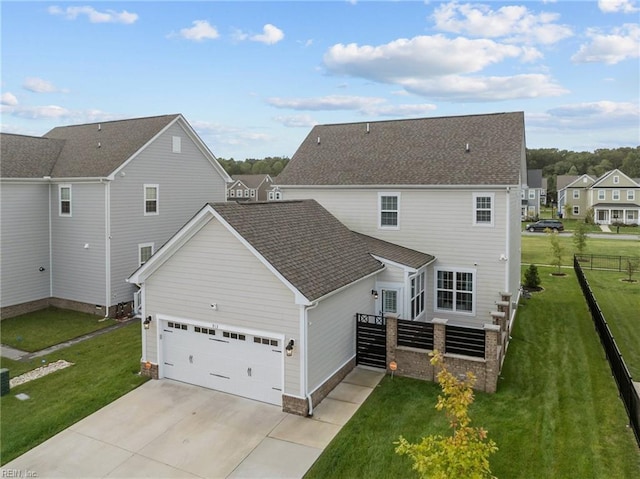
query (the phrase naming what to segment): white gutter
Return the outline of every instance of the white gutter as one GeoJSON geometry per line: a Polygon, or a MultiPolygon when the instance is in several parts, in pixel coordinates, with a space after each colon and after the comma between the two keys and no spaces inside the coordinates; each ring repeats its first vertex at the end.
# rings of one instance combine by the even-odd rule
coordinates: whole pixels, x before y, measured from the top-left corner
{"type": "Polygon", "coordinates": [[[362,190],[371,189],[401,189],[440,190],[485,190],[501,190],[506,187],[517,186],[515,185],[507,185],[503,184],[491,185],[486,185],[482,184],[476,185],[416,185],[412,184],[404,185],[387,184],[355,185],[296,185],[278,184],[276,186],[284,190],[289,189],[347,189],[351,190],[356,189],[362,190]]]}
{"type": "Polygon", "coordinates": [[[105,184],[105,207],[104,211],[105,217],[105,276],[106,286],[105,319],[109,316],[109,311],[111,295],[111,268],[110,253],[111,249],[110,212],[110,186],[111,182],[107,181],[105,184]]]}
{"type": "Polygon", "coordinates": [[[307,400],[308,406],[308,416],[313,416],[313,403],[310,392],[308,390],[308,311],[315,308],[319,305],[319,300],[308,306],[302,306],[301,328],[304,339],[304,353],[303,355],[304,367],[300,369],[303,375],[303,381],[304,396],[307,400]]]}
{"type": "Polygon", "coordinates": [[[326,294],[318,298],[313,300],[313,302],[308,304],[317,303],[344,290],[349,287],[363,280],[376,275],[380,273],[386,269],[386,265],[382,264],[382,268],[379,269],[365,276],[359,278],[349,283],[326,294]]]}
{"type": "MultiPolygon", "coordinates": [[[[48,200],[49,204],[48,211],[48,228],[49,256],[49,298],[53,297],[53,275],[52,266],[53,262],[52,239],[52,197],[51,184],[49,181],[48,190],[48,200]]],[[[48,177],[43,177],[44,180],[48,181],[48,177]]]]}
{"type": "Polygon", "coordinates": [[[510,242],[511,238],[510,205],[510,187],[506,187],[506,192],[506,248],[505,254],[508,256],[505,262],[505,287],[504,291],[510,291],[509,287],[510,281],[510,262],[513,258],[510,258],[511,248],[510,242]]]}

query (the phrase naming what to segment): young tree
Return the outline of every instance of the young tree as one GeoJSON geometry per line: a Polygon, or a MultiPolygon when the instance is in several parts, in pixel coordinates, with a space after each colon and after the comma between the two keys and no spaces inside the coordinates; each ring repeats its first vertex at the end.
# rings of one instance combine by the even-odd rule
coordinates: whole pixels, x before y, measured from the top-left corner
{"type": "Polygon", "coordinates": [[[530,264],[530,265],[525,272],[524,277],[524,286],[531,290],[537,290],[540,286],[541,282],[537,268],[535,264],[530,264]]]}
{"type": "Polygon", "coordinates": [[[472,373],[468,372],[464,380],[456,378],[442,363],[442,355],[436,350],[431,353],[431,364],[441,367],[437,379],[444,394],[439,396],[435,407],[439,411],[444,410],[454,435],[446,437],[439,435],[423,437],[421,442],[414,444],[409,443],[404,437],[400,437],[395,450],[398,455],[408,455],[414,462],[413,467],[422,479],[447,479],[454,478],[477,479],[494,478],[490,473],[489,456],[498,450],[494,441],[488,439],[486,429],[470,426],[471,420],[467,410],[474,400],[473,388],[476,378],[472,373]]]}
{"type": "Polygon", "coordinates": [[[627,258],[627,263],[626,261],[625,269],[628,275],[627,281],[632,283],[633,279],[632,278],[633,274],[637,271],[640,266],[640,261],[636,258],[627,258]]]}
{"type": "Polygon", "coordinates": [[[552,232],[548,229],[544,231],[549,235],[550,239],[551,246],[552,252],[552,259],[551,264],[557,267],[558,273],[560,273],[561,269],[562,261],[564,253],[564,248],[560,241],[559,234],[556,232],[552,232]]]}
{"type": "Polygon", "coordinates": [[[575,247],[578,254],[582,255],[586,247],[587,239],[587,230],[586,223],[582,222],[583,221],[578,221],[576,228],[573,235],[573,242],[575,247]]]}

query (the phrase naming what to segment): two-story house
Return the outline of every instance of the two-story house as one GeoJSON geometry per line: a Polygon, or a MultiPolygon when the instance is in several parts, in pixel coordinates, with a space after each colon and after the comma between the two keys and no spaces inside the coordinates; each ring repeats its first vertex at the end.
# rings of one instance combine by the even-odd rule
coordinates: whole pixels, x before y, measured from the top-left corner
{"type": "Polygon", "coordinates": [[[559,211],[564,211],[566,218],[583,219],[592,211],[595,224],[609,225],[617,223],[630,224],[640,224],[640,184],[619,170],[615,169],[607,172],[597,179],[588,175],[574,176],[558,176],[559,211]]]}
{"type": "Polygon", "coordinates": [[[529,169],[527,175],[527,184],[523,189],[521,195],[522,204],[521,209],[522,218],[538,218],[540,214],[540,207],[546,203],[546,198],[547,180],[542,175],[542,169],[529,169]]]}
{"type": "Polygon", "coordinates": [[[155,378],[168,377],[278,405],[287,411],[308,414],[361,358],[361,346],[379,356],[379,367],[386,368],[388,359],[397,362],[398,374],[434,379],[424,348],[441,347],[459,373],[474,369],[481,389],[494,392],[519,295],[520,273],[520,186],[526,182],[524,117],[522,113],[499,114],[315,126],[277,179],[282,197],[279,201],[214,203],[206,205],[151,258],[127,279],[141,288],[143,298],[142,373],[155,378]],[[361,324],[393,328],[387,339],[400,334],[400,323],[420,328],[427,336],[418,349],[360,336],[361,324]],[[480,345],[479,354],[467,361],[472,346],[458,334],[471,334],[480,345]]]}
{"type": "Polygon", "coordinates": [[[268,194],[271,190],[273,184],[273,180],[269,174],[257,174],[255,175],[233,175],[231,183],[227,187],[227,199],[231,201],[268,201],[268,194]]]}
{"type": "Polygon", "coordinates": [[[53,305],[105,315],[114,315],[131,306],[136,288],[124,280],[165,242],[206,202],[225,200],[225,185],[230,179],[213,155],[181,114],[58,127],[40,137],[6,134],[1,136],[1,311],[3,318],[53,305]]]}

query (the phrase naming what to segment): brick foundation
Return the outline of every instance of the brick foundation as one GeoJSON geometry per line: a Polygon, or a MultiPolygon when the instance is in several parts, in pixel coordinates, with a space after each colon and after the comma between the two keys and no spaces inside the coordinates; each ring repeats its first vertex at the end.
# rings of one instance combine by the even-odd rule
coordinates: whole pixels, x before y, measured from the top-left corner
{"type": "Polygon", "coordinates": [[[153,363],[149,363],[141,362],[140,367],[140,374],[143,376],[149,377],[152,379],[158,379],[158,365],[153,363]]]}
{"type": "Polygon", "coordinates": [[[0,320],[6,319],[47,308],[49,305],[49,298],[46,298],[38,300],[23,303],[16,305],[8,306],[0,308],[0,320]]]}
{"type": "Polygon", "coordinates": [[[9,318],[51,307],[92,314],[103,317],[107,316],[111,318],[127,317],[131,315],[133,310],[133,301],[111,306],[107,309],[104,305],[89,304],[71,300],[59,298],[43,298],[43,299],[0,308],[0,320],[9,318]]]}

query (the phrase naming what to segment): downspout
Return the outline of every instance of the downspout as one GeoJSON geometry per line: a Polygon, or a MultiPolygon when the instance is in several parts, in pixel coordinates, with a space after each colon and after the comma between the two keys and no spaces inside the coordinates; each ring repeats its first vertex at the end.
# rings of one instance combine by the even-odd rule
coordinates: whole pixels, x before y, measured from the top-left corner
{"type": "MultiPolygon", "coordinates": [[[[110,181],[105,182],[105,208],[104,210],[105,216],[105,288],[106,299],[105,306],[106,310],[104,320],[105,320],[109,317],[109,313],[111,294],[111,280],[110,255],[111,245],[110,241],[111,237],[110,228],[110,181]]],[[[101,178],[100,183],[104,182],[101,178]]]]}
{"type": "Polygon", "coordinates": [[[44,178],[49,180],[48,185],[49,207],[48,215],[49,255],[49,297],[52,298],[53,296],[53,272],[52,267],[53,263],[52,256],[53,258],[52,245],[52,199],[51,197],[52,193],[51,189],[52,185],[49,177],[45,176],[44,178]]]}
{"type": "Polygon", "coordinates": [[[510,196],[510,186],[507,186],[506,191],[506,223],[507,227],[505,228],[506,232],[506,243],[507,251],[505,252],[507,256],[507,260],[505,262],[505,287],[504,291],[509,293],[510,277],[510,261],[514,258],[511,258],[511,254],[512,250],[510,241],[511,239],[511,235],[510,204],[511,199],[510,196]]]}
{"type": "Polygon", "coordinates": [[[313,416],[313,404],[311,396],[308,392],[308,351],[309,347],[308,338],[308,311],[317,307],[320,302],[316,302],[309,306],[304,308],[303,318],[303,322],[304,348],[304,393],[308,403],[308,416],[313,416]]]}

